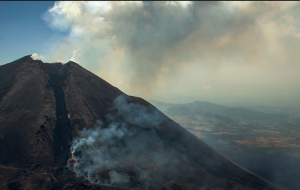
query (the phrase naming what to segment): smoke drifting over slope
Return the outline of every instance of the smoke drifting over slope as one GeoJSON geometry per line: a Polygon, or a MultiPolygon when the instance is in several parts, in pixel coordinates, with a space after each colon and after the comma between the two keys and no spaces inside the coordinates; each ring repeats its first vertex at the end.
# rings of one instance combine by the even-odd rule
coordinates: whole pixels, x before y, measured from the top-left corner
{"type": "Polygon", "coordinates": [[[75,156],[78,161],[77,170],[78,174],[85,176],[90,179],[95,183],[119,184],[125,183],[129,183],[130,175],[135,177],[143,181],[147,179],[154,178],[161,180],[172,177],[172,174],[169,173],[174,164],[179,164],[183,161],[181,155],[180,157],[173,152],[165,149],[166,142],[159,136],[156,130],[159,125],[163,120],[162,116],[157,111],[141,105],[127,102],[126,96],[120,95],[114,102],[114,108],[117,110],[116,115],[107,115],[107,126],[98,120],[94,129],[84,129],[80,132],[80,136],[75,139],[72,144],[71,151],[75,156]],[[98,175],[105,170],[109,172],[110,178],[104,178],[98,175]],[[128,174],[129,170],[137,172],[128,174]],[[154,171],[156,171],[156,175],[153,176],[154,171]],[[125,122],[118,122],[121,120],[125,122]]]}
{"type": "Polygon", "coordinates": [[[188,102],[192,99],[221,103],[227,103],[226,100],[253,100],[258,104],[263,103],[276,106],[280,101],[284,105],[293,105],[297,101],[300,93],[298,86],[300,66],[297,62],[300,36],[299,29],[299,3],[295,2],[57,2],[43,17],[52,29],[62,31],[66,34],[64,41],[49,54],[45,55],[45,59],[50,62],[57,61],[66,62],[69,58],[80,63],[89,70],[96,71],[98,75],[127,93],[153,99],[159,99],[163,101],[188,102]],[[202,88],[202,86],[209,86],[212,88],[202,88]]]}
{"type": "Polygon", "coordinates": [[[121,189],[116,187],[94,184],[80,176],[85,176],[97,183],[113,184],[131,189],[176,189],[224,189],[236,189],[274,190],[279,189],[268,182],[236,165],[225,158],[198,138],[164,115],[148,102],[138,97],[128,96],[102,79],[73,62],[69,62],[65,64],[57,63],[52,64],[33,59],[29,55],[0,67],[1,75],[0,91],[2,95],[1,108],[2,117],[1,122],[1,161],[0,189],[17,189],[21,188],[42,189],[121,189]],[[72,171],[75,166],[79,177],[63,166],[68,166],[72,171]],[[97,122],[94,131],[94,124],[98,118],[103,122],[97,122]],[[37,176],[44,176],[38,180],[37,176]]]}

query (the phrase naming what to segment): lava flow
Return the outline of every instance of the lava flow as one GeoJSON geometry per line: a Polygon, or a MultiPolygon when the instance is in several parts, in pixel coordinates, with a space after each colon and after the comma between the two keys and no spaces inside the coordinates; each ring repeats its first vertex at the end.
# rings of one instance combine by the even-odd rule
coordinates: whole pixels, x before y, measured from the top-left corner
{"type": "Polygon", "coordinates": [[[78,177],[78,173],[76,171],[77,160],[75,159],[73,154],[72,153],[72,158],[70,158],[67,162],[67,166],[68,168],[70,164],[73,164],[73,170],[76,174],[77,178],[78,177]]]}
{"type": "Polygon", "coordinates": [[[83,177],[89,181],[91,183],[93,183],[92,180],[89,179],[84,176],[83,177]]]}
{"type": "MultiPolygon", "coordinates": [[[[76,177],[78,177],[78,173],[76,171],[77,161],[72,153],[72,158],[70,158],[67,162],[67,166],[68,168],[70,164],[73,164],[73,170],[76,174],[76,177]]],[[[83,177],[89,181],[91,183],[93,183],[92,180],[89,179],[84,176],[83,177]]]]}

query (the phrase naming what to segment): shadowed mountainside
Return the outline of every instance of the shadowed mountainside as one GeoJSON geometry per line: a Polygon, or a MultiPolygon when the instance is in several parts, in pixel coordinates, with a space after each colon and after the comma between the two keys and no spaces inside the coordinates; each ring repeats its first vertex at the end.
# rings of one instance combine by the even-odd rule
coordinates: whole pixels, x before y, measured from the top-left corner
{"type": "MultiPolygon", "coordinates": [[[[275,190],[279,188],[231,162],[199,139],[170,119],[145,100],[137,97],[128,96],[97,76],[71,61],[65,64],[58,63],[50,64],[37,60],[33,60],[29,55],[18,60],[0,67],[0,189],[7,189],[137,189],[222,189],[226,190],[237,189],[262,189],[275,190]],[[126,123],[127,127],[136,131],[154,145],[144,150],[146,155],[155,155],[157,149],[165,150],[166,153],[173,152],[175,162],[167,163],[167,167],[160,168],[155,166],[155,162],[149,163],[145,160],[142,166],[149,173],[149,177],[141,177],[136,166],[135,160],[131,160],[127,168],[121,169],[130,177],[128,183],[122,186],[116,186],[111,183],[101,184],[93,183],[66,167],[67,160],[71,157],[70,147],[74,139],[79,136],[82,129],[93,129],[97,119],[103,123],[103,128],[109,128],[108,114],[114,116],[116,121],[126,123]],[[157,112],[162,121],[154,128],[147,122],[143,123],[143,127],[131,123],[121,116],[113,106],[115,99],[123,94],[128,103],[144,107],[153,112],[157,112]],[[147,138],[148,134],[153,136],[147,138]]],[[[113,177],[109,171],[99,170],[98,174],[108,179],[113,177]]],[[[131,146],[139,146],[138,143],[131,146]]]]}

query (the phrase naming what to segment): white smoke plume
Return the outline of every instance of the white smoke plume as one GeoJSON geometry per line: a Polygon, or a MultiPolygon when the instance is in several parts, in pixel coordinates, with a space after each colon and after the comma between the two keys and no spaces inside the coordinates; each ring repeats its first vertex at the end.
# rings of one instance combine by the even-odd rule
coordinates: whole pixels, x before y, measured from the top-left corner
{"type": "Polygon", "coordinates": [[[298,80],[300,68],[298,63],[299,57],[298,51],[300,43],[299,2],[201,2],[56,2],[53,7],[48,10],[43,17],[52,29],[60,31],[65,34],[65,38],[47,57],[49,62],[58,61],[66,62],[71,58],[93,72],[129,94],[151,98],[157,97],[169,100],[171,93],[178,101],[180,97],[190,93],[193,99],[201,97],[202,100],[213,101],[222,93],[223,97],[254,98],[267,97],[267,101],[275,102],[276,98],[284,97],[296,100],[300,93],[294,80],[298,80]],[[214,87],[210,90],[200,88],[208,84],[214,87]]]}
{"type": "Polygon", "coordinates": [[[172,164],[177,164],[185,159],[172,151],[166,148],[166,142],[160,136],[157,131],[158,127],[163,121],[165,116],[152,108],[133,103],[129,103],[125,95],[120,95],[114,102],[114,107],[116,111],[116,115],[107,115],[107,120],[105,124],[98,120],[94,128],[90,129],[83,129],[78,137],[73,142],[71,148],[72,153],[78,161],[76,171],[79,175],[84,176],[96,183],[115,185],[130,184],[130,176],[145,182],[151,177],[160,180],[167,176],[172,178],[172,174],[169,169],[172,168],[172,164]],[[108,178],[103,176],[105,172],[109,174],[108,178]],[[134,171],[134,173],[128,173],[128,171],[134,171]],[[156,176],[152,176],[155,170],[156,176]],[[168,176],[165,172],[169,171],[168,176]]]}
{"type": "Polygon", "coordinates": [[[32,59],[35,60],[43,60],[45,57],[42,55],[38,55],[37,53],[33,53],[31,56],[32,59]]]}

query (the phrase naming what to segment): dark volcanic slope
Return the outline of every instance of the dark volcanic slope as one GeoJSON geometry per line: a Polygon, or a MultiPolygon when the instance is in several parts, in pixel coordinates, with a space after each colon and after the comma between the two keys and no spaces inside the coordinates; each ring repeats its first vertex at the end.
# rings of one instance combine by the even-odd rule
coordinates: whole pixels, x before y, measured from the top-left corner
{"type": "Polygon", "coordinates": [[[29,57],[25,57],[11,63],[0,67],[0,141],[0,164],[20,167],[32,163],[53,163],[53,131],[55,127],[56,118],[55,113],[55,99],[48,74],[44,64],[40,61],[34,61],[29,57]]]}
{"type": "MultiPolygon", "coordinates": [[[[65,168],[66,162],[70,156],[70,146],[73,139],[79,135],[79,131],[85,128],[93,128],[97,119],[105,123],[107,114],[114,114],[115,110],[112,107],[113,102],[122,92],[97,76],[86,70],[74,62],[49,64],[33,60],[29,55],[18,60],[0,67],[0,189],[121,189],[116,187],[93,184],[81,177],[76,177],[75,173],[65,168]]],[[[226,159],[199,139],[159,112],[160,116],[164,118],[156,130],[157,137],[167,142],[163,146],[185,161],[174,167],[165,170],[171,174],[159,181],[150,177],[148,186],[136,185],[134,189],[227,189],[264,189],[273,190],[278,189],[270,183],[243,169],[226,159]]],[[[133,97],[128,97],[130,102],[148,107],[154,110],[157,109],[141,98],[133,97]]],[[[155,174],[153,167],[146,164],[149,170],[155,174]]],[[[141,183],[132,178],[131,178],[131,183],[141,183]]],[[[154,150],[149,150],[150,155],[154,150]]],[[[131,188],[124,185],[123,188],[131,188]]],[[[128,173],[133,173],[128,169],[128,173]]],[[[147,134],[144,130],[143,134],[147,134]]]]}

